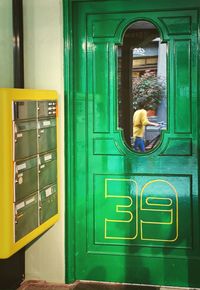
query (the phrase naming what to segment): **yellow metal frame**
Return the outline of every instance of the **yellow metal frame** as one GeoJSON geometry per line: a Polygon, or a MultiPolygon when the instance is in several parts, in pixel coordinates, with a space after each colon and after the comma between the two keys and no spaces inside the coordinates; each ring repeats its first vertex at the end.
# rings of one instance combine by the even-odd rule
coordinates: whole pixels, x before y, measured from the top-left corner
{"type": "MultiPolygon", "coordinates": [[[[58,100],[58,96],[56,92],[57,91],[49,90],[14,89],[1,88],[0,91],[0,146],[1,157],[0,162],[0,258],[2,259],[7,258],[22,248],[55,224],[59,217],[60,209],[59,197],[60,187],[59,182],[57,182],[58,190],[58,213],[18,241],[14,243],[14,217],[15,213],[14,208],[14,171],[13,148],[13,134],[12,101],[29,100],[35,101],[40,100],[58,100]]],[[[60,176],[59,171],[59,153],[57,149],[58,161],[57,172],[57,176],[60,176]]],[[[57,147],[58,149],[58,117],[56,115],[57,129],[57,147]]]]}

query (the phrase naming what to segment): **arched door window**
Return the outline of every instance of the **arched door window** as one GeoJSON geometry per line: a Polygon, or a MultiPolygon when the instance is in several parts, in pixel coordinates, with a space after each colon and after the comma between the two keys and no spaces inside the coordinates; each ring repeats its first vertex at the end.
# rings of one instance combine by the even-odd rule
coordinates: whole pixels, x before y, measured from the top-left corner
{"type": "Polygon", "coordinates": [[[123,129],[124,142],[133,150],[139,152],[148,151],[152,149],[159,143],[162,130],[166,129],[167,125],[166,76],[166,61],[167,47],[165,43],[162,43],[160,34],[158,30],[152,23],[145,21],[137,21],[128,27],[124,35],[122,45],[118,46],[118,126],[123,129]]]}

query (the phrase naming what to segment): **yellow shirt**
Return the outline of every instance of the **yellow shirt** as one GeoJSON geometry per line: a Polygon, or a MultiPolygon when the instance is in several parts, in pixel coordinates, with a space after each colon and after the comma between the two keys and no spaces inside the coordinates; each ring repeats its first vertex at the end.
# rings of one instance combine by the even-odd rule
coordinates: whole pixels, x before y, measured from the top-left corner
{"type": "Polygon", "coordinates": [[[147,111],[143,109],[140,109],[136,111],[133,116],[133,136],[134,138],[138,137],[142,137],[144,136],[145,126],[149,124],[149,122],[147,116],[147,111]]]}

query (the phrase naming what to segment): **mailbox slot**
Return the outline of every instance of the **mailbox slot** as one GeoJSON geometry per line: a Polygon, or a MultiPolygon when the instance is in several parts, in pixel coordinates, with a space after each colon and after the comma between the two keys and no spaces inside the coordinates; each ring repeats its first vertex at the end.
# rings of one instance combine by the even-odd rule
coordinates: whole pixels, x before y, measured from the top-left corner
{"type": "Polygon", "coordinates": [[[35,194],[15,204],[15,241],[17,241],[38,227],[38,195],[36,192],[35,194]]]}
{"type": "Polygon", "coordinates": [[[47,187],[41,191],[40,191],[39,195],[40,205],[40,224],[44,223],[46,221],[53,216],[58,213],[57,198],[57,185],[55,184],[48,187],[47,187]]]}
{"type": "Polygon", "coordinates": [[[38,171],[37,156],[33,158],[19,161],[15,162],[15,201],[18,201],[23,199],[27,197],[38,189],[38,176],[37,178],[38,171]]]}
{"type": "Polygon", "coordinates": [[[36,101],[21,101],[19,102],[14,102],[14,120],[16,120],[21,119],[19,120],[28,119],[36,119],[37,115],[36,105],[36,101]]]}
{"type": "Polygon", "coordinates": [[[44,154],[40,155],[39,156],[39,189],[41,189],[47,186],[56,182],[57,178],[57,160],[56,151],[52,151],[44,154]]]}
{"type": "Polygon", "coordinates": [[[16,122],[14,123],[15,133],[15,160],[23,159],[33,155],[37,154],[37,125],[36,121],[32,120],[34,121],[16,122]]]}
{"type": "Polygon", "coordinates": [[[38,125],[38,143],[39,153],[52,150],[56,148],[56,119],[54,118],[51,118],[47,119],[39,120],[38,125]]]}

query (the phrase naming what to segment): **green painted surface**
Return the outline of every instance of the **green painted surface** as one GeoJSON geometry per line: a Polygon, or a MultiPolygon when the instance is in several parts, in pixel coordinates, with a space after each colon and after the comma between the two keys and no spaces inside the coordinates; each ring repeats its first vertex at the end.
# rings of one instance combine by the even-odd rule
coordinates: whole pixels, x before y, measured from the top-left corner
{"type": "Polygon", "coordinates": [[[16,162],[15,169],[16,173],[15,178],[16,185],[15,186],[15,195],[16,201],[22,200],[23,199],[27,197],[34,192],[37,191],[38,185],[38,173],[37,160],[37,156],[33,158],[16,162]]]}
{"type": "Polygon", "coordinates": [[[41,191],[40,192],[40,224],[44,223],[46,221],[53,216],[58,213],[58,209],[57,192],[57,185],[56,184],[47,187],[41,191]]]}
{"type": "Polygon", "coordinates": [[[49,118],[47,119],[39,120],[38,139],[38,149],[40,153],[48,151],[53,150],[56,148],[56,119],[54,118],[49,118]]]}
{"type": "Polygon", "coordinates": [[[200,279],[198,271],[200,263],[198,172],[198,138],[197,99],[198,95],[197,86],[198,59],[197,48],[198,15],[200,4],[196,1],[178,3],[170,0],[166,1],[111,1],[79,2],[73,1],[71,18],[73,46],[71,66],[73,81],[70,85],[73,92],[69,96],[72,118],[67,119],[72,126],[69,131],[69,154],[73,153],[74,158],[68,157],[73,174],[69,174],[69,186],[67,207],[69,231],[66,236],[74,234],[74,243],[68,244],[68,249],[72,254],[67,262],[73,266],[68,277],[79,280],[93,280],[163,285],[200,287],[200,279]],[[142,19],[153,22],[168,45],[167,65],[168,103],[168,130],[163,135],[160,145],[151,152],[144,154],[133,153],[125,144],[122,132],[117,127],[117,72],[116,47],[122,40],[125,29],[133,22],[142,19]],[[75,230],[73,233],[72,224],[75,230]]]}
{"type": "Polygon", "coordinates": [[[37,126],[36,121],[27,121],[25,122],[16,122],[15,126],[16,126],[15,133],[15,158],[16,160],[26,158],[30,156],[35,155],[37,152],[37,126]]]}
{"type": "Polygon", "coordinates": [[[38,213],[39,210],[38,205],[38,195],[36,192],[35,194],[30,196],[21,202],[17,203],[15,209],[15,240],[16,242],[39,226],[38,213]]]}
{"type": "Polygon", "coordinates": [[[36,101],[26,102],[27,101],[23,102],[23,101],[21,102],[14,102],[14,105],[15,119],[36,119],[37,115],[36,105],[36,101]]]}
{"type": "Polygon", "coordinates": [[[47,186],[47,185],[55,183],[57,179],[57,162],[56,151],[51,151],[47,153],[42,155],[39,155],[39,189],[41,189],[47,186]]]}

